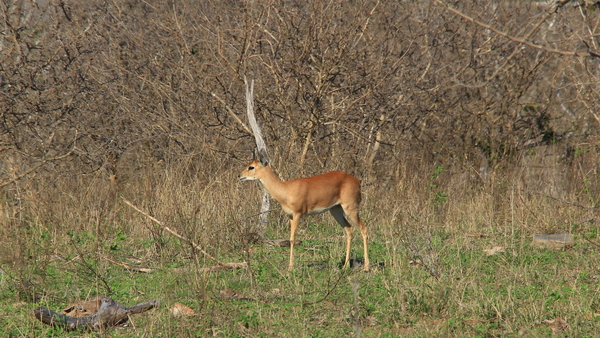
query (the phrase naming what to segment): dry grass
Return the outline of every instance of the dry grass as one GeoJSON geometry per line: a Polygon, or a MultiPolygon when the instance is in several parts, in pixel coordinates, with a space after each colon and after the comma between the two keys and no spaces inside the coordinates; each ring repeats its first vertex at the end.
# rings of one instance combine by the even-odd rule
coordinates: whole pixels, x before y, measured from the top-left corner
{"type": "MultiPolygon", "coordinates": [[[[41,304],[58,311],[73,301],[107,295],[127,305],[155,298],[164,304],[126,327],[105,333],[111,336],[244,336],[376,337],[417,336],[598,336],[600,263],[598,214],[600,179],[597,58],[568,58],[568,53],[597,45],[598,18],[592,6],[564,5],[552,9],[538,2],[456,2],[453,13],[438,2],[340,1],[327,2],[120,1],[10,1],[2,5],[0,125],[0,336],[64,336],[61,330],[45,327],[34,319],[30,311],[41,304]],[[276,206],[265,229],[256,228],[260,191],[256,184],[238,182],[253,140],[240,118],[245,109],[242,76],[256,79],[255,108],[276,170],[284,180],[334,170],[345,170],[363,180],[362,217],[370,230],[371,274],[340,270],[344,247],[343,232],[329,215],[307,217],[300,228],[295,272],[285,272],[289,250],[256,242],[256,232],[269,238],[288,237],[287,217],[276,206]],[[222,262],[247,262],[249,269],[210,270],[214,262],[193,245],[176,237],[122,201],[124,197],[222,262]],[[572,248],[556,251],[531,246],[532,234],[570,232],[577,240],[572,248]],[[195,310],[196,316],[173,318],[167,308],[177,303],[195,310]],[[464,20],[465,14],[511,36],[512,40],[464,20]],[[526,48],[518,39],[554,47],[560,52],[526,48]]],[[[361,254],[355,241],[351,258],[360,263],[361,254]]],[[[70,336],[96,336],[92,333],[73,332],[70,336]]]]}
{"type": "MultiPolygon", "coordinates": [[[[191,170],[189,163],[181,162],[133,175],[115,185],[100,174],[74,179],[60,177],[21,182],[3,200],[1,264],[2,336],[23,333],[30,336],[63,334],[59,330],[46,328],[32,318],[31,309],[42,304],[58,310],[72,301],[106,294],[128,305],[149,298],[160,298],[164,305],[143,318],[134,319],[134,326],[108,333],[115,336],[338,336],[342,335],[383,336],[450,336],[545,335],[562,327],[568,335],[592,336],[598,333],[594,320],[600,311],[597,297],[599,281],[597,194],[592,181],[570,182],[565,188],[562,170],[536,171],[537,179],[532,179],[525,164],[506,170],[484,183],[469,167],[461,168],[411,170],[401,174],[405,179],[394,186],[380,187],[375,181],[365,185],[362,215],[371,232],[371,252],[376,269],[371,274],[339,270],[343,249],[343,233],[329,215],[309,216],[302,224],[298,237],[304,241],[297,255],[298,268],[292,275],[285,272],[288,249],[254,244],[245,234],[257,232],[255,215],[259,205],[258,185],[238,183],[236,168],[214,170],[212,174],[191,170]],[[247,261],[251,267],[246,270],[205,271],[213,262],[123,203],[118,196],[127,198],[226,263],[247,261]],[[571,232],[577,240],[575,247],[559,251],[531,247],[533,233],[571,232]],[[167,309],[176,302],[192,307],[198,315],[184,318],[171,318],[167,309]],[[128,271],[110,260],[153,270],[148,275],[128,271]],[[488,257],[483,250],[501,246],[504,251],[488,257]],[[550,324],[564,319],[568,325],[556,328],[550,324]]],[[[288,232],[285,215],[275,209],[265,235],[271,238],[287,238],[288,232]]],[[[361,260],[356,242],[352,254],[361,260]]]]}

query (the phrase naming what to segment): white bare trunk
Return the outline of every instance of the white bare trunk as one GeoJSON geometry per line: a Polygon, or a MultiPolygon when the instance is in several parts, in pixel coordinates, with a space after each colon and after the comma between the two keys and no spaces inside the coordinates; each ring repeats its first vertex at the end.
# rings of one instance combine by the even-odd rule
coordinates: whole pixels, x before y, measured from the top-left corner
{"type": "MultiPolygon", "coordinates": [[[[253,98],[254,80],[251,80],[249,85],[245,76],[244,78],[246,90],[247,113],[250,125],[254,135],[257,147],[257,152],[264,151],[264,154],[268,155],[267,149],[259,127],[254,114],[254,103],[253,98]]],[[[259,229],[264,230],[268,221],[268,212],[270,209],[270,200],[268,191],[264,188],[258,224],[259,229]]]]}

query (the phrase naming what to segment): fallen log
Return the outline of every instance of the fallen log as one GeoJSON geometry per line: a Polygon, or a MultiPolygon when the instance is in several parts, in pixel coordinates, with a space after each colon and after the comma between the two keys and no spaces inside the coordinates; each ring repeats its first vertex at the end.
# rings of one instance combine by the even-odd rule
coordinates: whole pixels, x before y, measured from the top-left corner
{"type": "Polygon", "coordinates": [[[158,306],[160,302],[158,300],[152,299],[147,302],[138,304],[128,308],[118,302],[106,297],[101,297],[101,303],[97,313],[83,317],[74,317],[67,315],[54,312],[45,307],[39,307],[34,310],[34,316],[39,320],[45,324],[70,330],[74,330],[79,329],[101,331],[115,326],[122,325],[128,321],[130,315],[142,313],[158,306]]]}

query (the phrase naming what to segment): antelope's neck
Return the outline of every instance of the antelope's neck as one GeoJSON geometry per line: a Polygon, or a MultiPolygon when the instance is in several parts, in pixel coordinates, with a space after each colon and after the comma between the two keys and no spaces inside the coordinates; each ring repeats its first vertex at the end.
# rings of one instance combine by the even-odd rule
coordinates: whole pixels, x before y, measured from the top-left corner
{"type": "Polygon", "coordinates": [[[263,185],[274,199],[281,203],[285,201],[287,195],[287,191],[286,182],[281,181],[269,167],[264,168],[268,174],[260,178],[260,180],[263,185]]]}

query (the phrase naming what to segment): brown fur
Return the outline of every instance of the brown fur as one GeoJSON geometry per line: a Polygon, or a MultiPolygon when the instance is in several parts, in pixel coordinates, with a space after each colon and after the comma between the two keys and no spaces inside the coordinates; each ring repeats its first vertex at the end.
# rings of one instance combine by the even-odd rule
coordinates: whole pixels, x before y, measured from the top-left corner
{"type": "Polygon", "coordinates": [[[349,265],[352,236],[352,225],[357,226],[361,232],[363,238],[364,256],[364,263],[363,270],[369,271],[368,244],[367,228],[360,218],[358,212],[361,200],[360,181],[351,175],[340,171],[334,171],[311,177],[301,178],[283,182],[274,174],[265,159],[261,155],[261,160],[253,160],[240,175],[240,180],[259,180],[275,200],[281,204],[283,209],[290,217],[290,251],[289,270],[293,270],[294,260],[294,249],[295,235],[302,215],[321,213],[329,210],[336,220],[345,229],[346,239],[346,254],[344,268],[349,265]]]}

